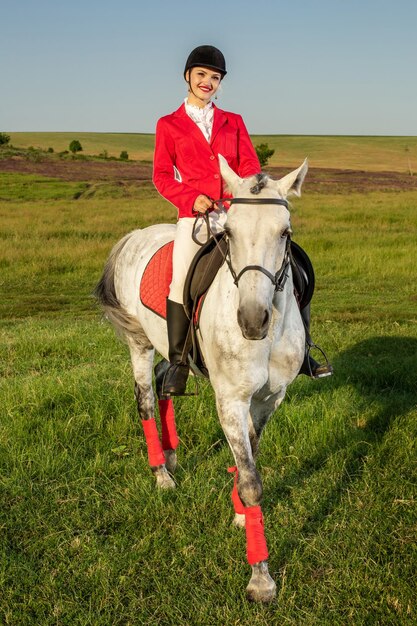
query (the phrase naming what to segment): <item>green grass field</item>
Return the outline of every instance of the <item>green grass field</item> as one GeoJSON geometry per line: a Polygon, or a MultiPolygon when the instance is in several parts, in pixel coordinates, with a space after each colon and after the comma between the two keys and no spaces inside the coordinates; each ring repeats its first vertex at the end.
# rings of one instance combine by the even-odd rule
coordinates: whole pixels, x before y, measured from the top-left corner
{"type": "MultiPolygon", "coordinates": [[[[271,157],[269,164],[275,166],[293,167],[300,164],[305,157],[309,158],[312,167],[335,168],[374,171],[391,171],[417,174],[417,137],[375,137],[353,136],[349,137],[327,136],[254,135],[252,139],[254,144],[268,143],[269,147],[275,150],[275,154],[271,157]]],[[[56,152],[67,150],[70,142],[74,139],[79,139],[85,154],[99,154],[107,150],[109,156],[118,157],[122,150],[126,150],[130,158],[151,161],[154,147],[154,136],[149,134],[83,133],[16,133],[10,132],[11,142],[14,146],[24,148],[31,146],[46,149],[52,147],[56,152]]]]}
{"type": "Polygon", "coordinates": [[[318,280],[313,303],[313,336],[329,353],[335,369],[334,378],[317,383],[300,376],[293,384],[285,401],[264,432],[258,464],[264,483],[264,510],[271,570],[278,587],[278,600],[270,606],[249,605],[244,596],[250,572],[245,560],[245,535],[232,527],[231,478],[226,469],[232,460],[216,416],[212,391],[203,380],[198,397],[177,399],[179,450],[178,489],[171,493],[157,493],[147,463],[145,444],[134,404],[132,377],[128,352],[102,317],[90,295],[112,245],[130,229],[175,219],[175,211],[148,188],[133,188],[128,198],[114,185],[107,195],[75,199],[84,184],[11,173],[0,175],[1,358],[0,469],[0,623],[13,626],[216,625],[411,625],[416,623],[417,513],[417,416],[416,397],[417,367],[416,280],[417,192],[308,195],[294,201],[293,224],[295,239],[310,252],[318,280]]]}

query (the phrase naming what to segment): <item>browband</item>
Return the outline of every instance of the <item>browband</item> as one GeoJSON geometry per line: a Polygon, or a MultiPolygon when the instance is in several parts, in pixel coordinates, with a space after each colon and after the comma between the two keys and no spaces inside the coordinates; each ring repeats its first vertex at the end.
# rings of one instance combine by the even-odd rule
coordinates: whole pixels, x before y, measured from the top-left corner
{"type": "Polygon", "coordinates": [[[232,198],[221,198],[215,201],[215,203],[222,202],[227,202],[230,204],[238,203],[245,204],[272,204],[281,205],[288,209],[289,205],[287,201],[283,199],[273,198],[244,198],[234,197],[232,198]]]}

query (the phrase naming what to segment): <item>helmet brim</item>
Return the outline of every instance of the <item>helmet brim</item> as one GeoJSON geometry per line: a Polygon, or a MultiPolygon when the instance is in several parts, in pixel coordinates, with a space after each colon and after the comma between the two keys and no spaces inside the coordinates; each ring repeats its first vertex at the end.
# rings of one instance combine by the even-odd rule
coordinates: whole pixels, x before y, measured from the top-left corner
{"type": "Polygon", "coordinates": [[[186,75],[188,71],[189,71],[195,67],[202,67],[216,71],[220,73],[223,79],[224,77],[227,73],[227,71],[221,68],[216,66],[203,64],[196,63],[191,65],[184,70],[184,77],[186,80],[186,75]]]}

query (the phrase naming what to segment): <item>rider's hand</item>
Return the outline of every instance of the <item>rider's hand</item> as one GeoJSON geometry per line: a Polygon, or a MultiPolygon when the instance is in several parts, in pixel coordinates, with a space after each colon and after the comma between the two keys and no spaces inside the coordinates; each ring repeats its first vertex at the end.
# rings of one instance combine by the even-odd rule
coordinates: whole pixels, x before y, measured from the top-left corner
{"type": "Polygon", "coordinates": [[[217,207],[209,197],[205,195],[201,194],[196,198],[193,209],[197,212],[201,213],[205,213],[208,210],[217,208],[217,207]]]}

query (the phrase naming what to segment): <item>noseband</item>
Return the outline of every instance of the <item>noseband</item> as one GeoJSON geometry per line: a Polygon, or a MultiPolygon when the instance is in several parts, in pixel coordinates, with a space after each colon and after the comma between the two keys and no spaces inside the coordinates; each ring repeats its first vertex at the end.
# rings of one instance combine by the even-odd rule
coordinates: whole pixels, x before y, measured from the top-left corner
{"type": "Polygon", "coordinates": [[[291,240],[290,235],[286,235],[286,247],[283,261],[279,270],[274,275],[265,268],[259,265],[251,265],[245,266],[237,275],[232,265],[230,255],[230,249],[228,245],[226,256],[226,260],[233,278],[235,286],[238,286],[239,281],[243,274],[248,271],[251,270],[259,271],[266,275],[271,281],[274,287],[274,292],[283,291],[288,275],[288,271],[291,261],[290,254],[291,240]]]}
{"type": "MultiPolygon", "coordinates": [[[[274,287],[274,292],[283,291],[288,275],[288,271],[291,261],[291,238],[289,233],[286,237],[286,247],[283,261],[281,267],[274,275],[265,268],[259,265],[251,265],[245,266],[237,275],[233,267],[230,254],[230,247],[228,242],[225,259],[227,263],[233,278],[234,284],[238,286],[239,281],[243,274],[250,270],[260,271],[270,279],[274,287]]],[[[276,198],[220,198],[212,203],[215,204],[226,201],[230,204],[268,204],[281,205],[288,209],[288,201],[276,198]]],[[[210,230],[208,213],[203,214],[208,230],[210,230]]],[[[194,241],[198,242],[194,237],[194,231],[193,236],[194,241]]]]}

